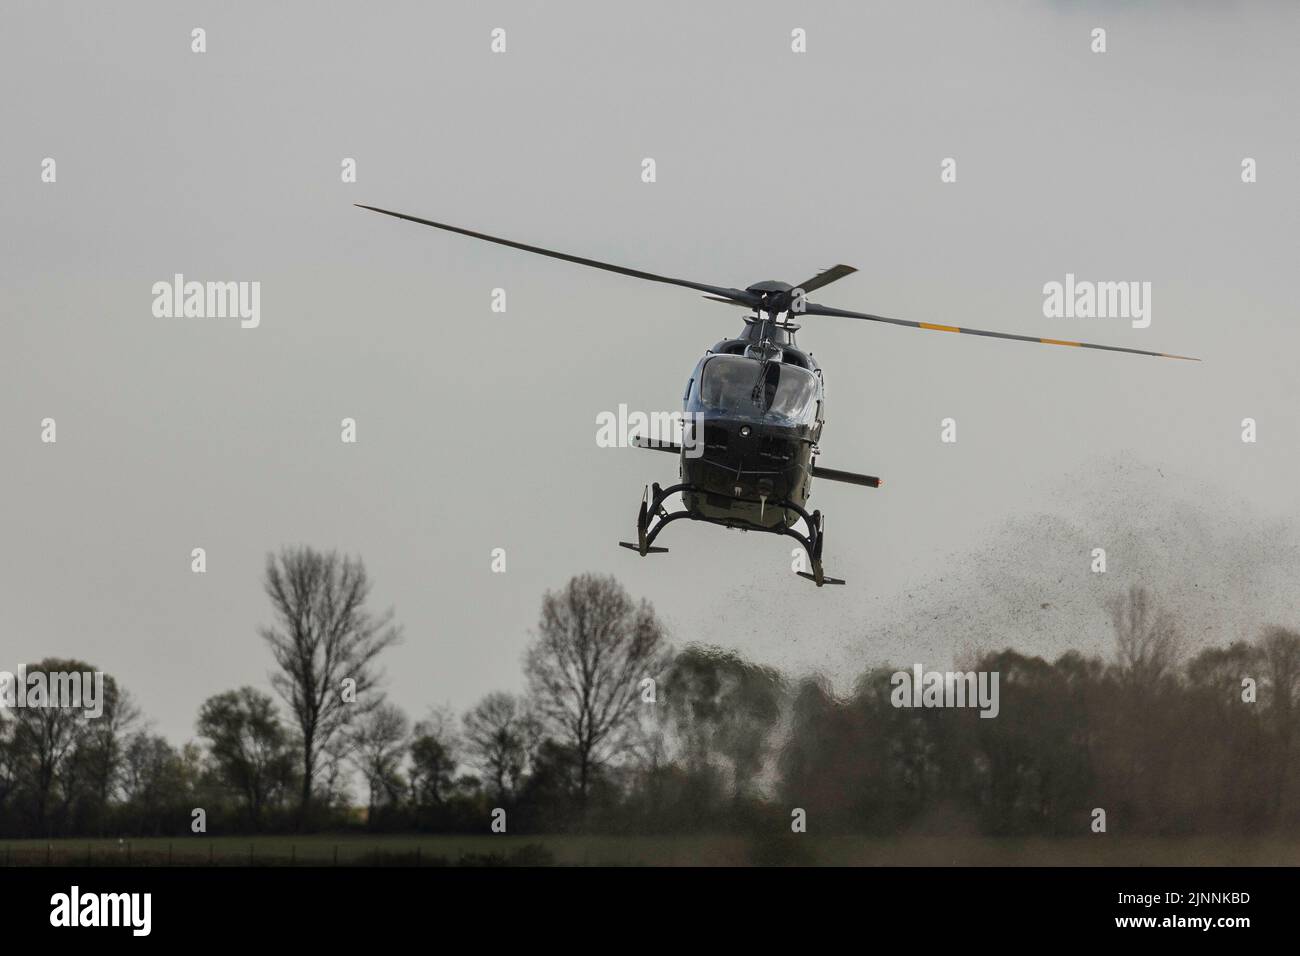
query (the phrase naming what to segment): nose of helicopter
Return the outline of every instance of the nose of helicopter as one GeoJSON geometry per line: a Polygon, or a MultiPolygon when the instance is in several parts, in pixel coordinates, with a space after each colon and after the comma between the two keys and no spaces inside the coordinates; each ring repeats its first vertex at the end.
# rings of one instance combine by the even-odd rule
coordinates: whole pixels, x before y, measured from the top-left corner
{"type": "Polygon", "coordinates": [[[786,521],[786,515],[772,507],[778,502],[788,500],[802,504],[805,473],[798,430],[744,419],[709,418],[703,427],[704,447],[701,457],[683,459],[683,480],[698,490],[686,506],[702,511],[712,517],[735,521],[739,525],[770,527],[786,521]]]}

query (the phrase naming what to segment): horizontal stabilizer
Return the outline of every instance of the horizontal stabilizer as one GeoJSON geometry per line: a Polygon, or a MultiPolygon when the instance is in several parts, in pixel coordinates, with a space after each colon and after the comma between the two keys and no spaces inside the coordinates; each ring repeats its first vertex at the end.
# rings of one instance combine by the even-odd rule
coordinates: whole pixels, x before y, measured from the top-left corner
{"type": "Polygon", "coordinates": [[[825,468],[814,465],[811,470],[811,475],[815,478],[820,478],[874,488],[880,487],[883,483],[879,477],[858,474],[850,472],[825,468]]]}
{"type": "Polygon", "coordinates": [[[652,441],[641,436],[637,436],[632,439],[635,447],[651,450],[657,450],[675,454],[680,454],[682,450],[681,446],[673,443],[652,441]]]}

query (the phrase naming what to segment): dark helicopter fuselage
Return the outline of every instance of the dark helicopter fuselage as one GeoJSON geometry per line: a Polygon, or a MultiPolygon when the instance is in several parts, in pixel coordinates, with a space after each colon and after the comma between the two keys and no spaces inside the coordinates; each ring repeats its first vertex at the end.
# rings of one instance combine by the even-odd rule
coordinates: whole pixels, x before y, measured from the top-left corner
{"type": "Polygon", "coordinates": [[[680,465],[681,481],[691,487],[682,493],[685,507],[692,515],[732,527],[771,530],[791,526],[799,514],[782,505],[790,503],[802,509],[810,494],[813,464],[824,418],[824,386],[822,372],[812,357],[795,346],[793,326],[749,319],[741,337],[719,341],[696,365],[685,394],[686,427],[680,465]]]}

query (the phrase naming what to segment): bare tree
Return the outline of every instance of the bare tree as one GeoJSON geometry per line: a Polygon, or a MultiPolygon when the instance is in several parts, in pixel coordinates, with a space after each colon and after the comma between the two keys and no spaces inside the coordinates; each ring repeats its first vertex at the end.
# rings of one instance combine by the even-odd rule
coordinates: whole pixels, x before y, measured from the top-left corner
{"type": "Polygon", "coordinates": [[[1166,609],[1158,607],[1155,600],[1145,588],[1133,585],[1126,594],[1111,600],[1108,607],[1116,634],[1117,657],[1121,672],[1131,685],[1152,687],[1175,670],[1179,649],[1179,632],[1174,618],[1166,609]]]}
{"type": "Polygon", "coordinates": [[[577,760],[579,795],[585,804],[594,771],[620,750],[634,723],[635,709],[641,699],[639,685],[645,678],[657,678],[666,665],[666,647],[663,629],[647,601],[636,605],[615,578],[587,574],[571,579],[563,590],[544,595],[537,642],[526,653],[525,664],[529,685],[543,720],[561,740],[572,748],[577,760]]]}
{"type": "Polygon", "coordinates": [[[695,774],[715,769],[724,771],[733,795],[745,797],[767,761],[772,733],[781,715],[785,691],[781,677],[774,669],[749,663],[735,653],[714,647],[691,646],[676,656],[665,680],[665,707],[686,767],[695,774]]]}
{"type": "Polygon", "coordinates": [[[455,719],[449,707],[432,707],[427,718],[416,723],[413,729],[409,752],[412,799],[417,806],[426,808],[440,806],[452,792],[459,759],[458,753],[461,744],[455,729],[455,719]]]}
{"type": "Polygon", "coordinates": [[[1269,627],[1260,644],[1268,690],[1269,713],[1278,754],[1272,763],[1272,811],[1276,817],[1283,815],[1288,808],[1290,783],[1296,774],[1293,764],[1294,741],[1296,725],[1296,706],[1300,697],[1300,633],[1281,627],[1269,627]]]}
{"type": "MultiPolygon", "coordinates": [[[[13,725],[7,736],[16,786],[26,792],[27,810],[36,833],[48,835],[69,813],[79,801],[99,805],[101,793],[107,800],[120,767],[120,743],[115,735],[122,727],[113,718],[123,697],[111,675],[104,676],[102,714],[95,718],[84,698],[80,707],[64,707],[48,695],[39,703],[17,708],[12,712],[13,725]],[[96,721],[105,720],[105,730],[96,730],[96,721]]],[[[95,668],[81,661],[51,658],[26,666],[26,675],[85,674],[95,674],[95,668]]],[[[121,717],[134,720],[134,712],[128,707],[121,717]]]]}
{"type": "Polygon", "coordinates": [[[265,586],[278,619],[276,627],[262,629],[261,634],[271,648],[280,672],[271,675],[272,684],[289,706],[301,738],[302,753],[301,816],[305,821],[311,805],[314,779],[321,766],[322,754],[333,753],[346,725],[380,703],[380,698],[372,693],[380,677],[373,663],[383,650],[400,640],[400,629],[392,623],[392,610],[376,618],[365,609],[370,586],[362,561],[300,547],[268,557],[265,586]]]}
{"type": "Polygon", "coordinates": [[[125,751],[130,735],[141,721],[142,713],[126,690],[119,687],[111,677],[105,677],[105,684],[103,713],[89,724],[81,749],[88,787],[94,801],[101,806],[106,806],[118,790],[124,766],[125,751]]]}
{"type": "Polygon", "coordinates": [[[0,816],[7,816],[12,797],[19,784],[19,767],[22,757],[14,741],[14,722],[6,719],[7,708],[0,708],[0,816]]]}
{"type": "Polygon", "coordinates": [[[224,784],[237,794],[244,803],[251,826],[256,830],[261,825],[266,808],[292,788],[293,754],[289,747],[288,736],[278,716],[273,698],[251,687],[245,687],[210,697],[201,705],[197,722],[198,734],[207,740],[217,773],[224,784]]]}
{"type": "Polygon", "coordinates": [[[1266,631],[1260,646],[1263,653],[1263,661],[1270,691],[1270,705],[1281,723],[1289,725],[1300,695],[1300,633],[1281,627],[1270,627],[1266,631]]]}
{"type": "Polygon", "coordinates": [[[350,735],[352,743],[350,758],[366,779],[368,787],[368,814],[373,818],[376,808],[382,803],[394,804],[400,800],[404,784],[399,771],[409,733],[409,721],[401,709],[386,701],[358,720],[350,735]]]}
{"type": "MultiPolygon", "coordinates": [[[[354,740],[348,731],[352,724],[346,724],[342,731],[320,746],[315,785],[313,793],[313,806],[337,810],[350,807],[353,799],[351,793],[352,775],[350,771],[352,764],[354,740]]],[[[361,713],[358,718],[365,716],[361,713]]]]}
{"type": "Polygon", "coordinates": [[[179,754],[164,737],[141,730],[131,735],[124,748],[121,790],[125,806],[135,820],[138,832],[160,832],[165,823],[165,815],[170,805],[177,805],[184,795],[186,782],[183,775],[183,764],[179,754]]]}
{"type": "Polygon", "coordinates": [[[465,742],[471,759],[494,786],[498,796],[503,798],[516,790],[540,737],[540,722],[529,712],[525,703],[513,695],[502,692],[494,692],[487,695],[466,714],[463,721],[465,742]]]}

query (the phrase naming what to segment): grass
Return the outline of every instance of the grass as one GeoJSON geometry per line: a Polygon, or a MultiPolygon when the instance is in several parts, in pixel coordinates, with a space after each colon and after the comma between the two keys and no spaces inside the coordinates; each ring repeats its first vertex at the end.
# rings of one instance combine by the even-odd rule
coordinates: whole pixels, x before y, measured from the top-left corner
{"type": "Polygon", "coordinates": [[[1073,839],[950,837],[871,838],[783,834],[769,839],[725,835],[619,836],[579,835],[328,835],[233,837],[199,835],[175,838],[0,841],[0,865],[209,865],[228,866],[273,865],[344,866],[397,865],[646,865],[650,866],[804,864],[855,866],[1017,866],[1094,866],[1300,865],[1300,843],[1280,839],[1219,837],[1141,838],[1101,835],[1073,839]]]}

